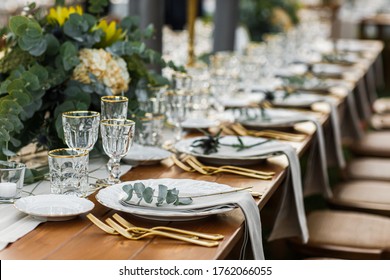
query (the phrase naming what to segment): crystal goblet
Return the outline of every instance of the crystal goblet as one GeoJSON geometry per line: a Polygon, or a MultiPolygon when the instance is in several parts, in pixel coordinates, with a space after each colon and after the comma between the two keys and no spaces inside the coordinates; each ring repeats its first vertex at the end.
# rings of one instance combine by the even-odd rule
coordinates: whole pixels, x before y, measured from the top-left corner
{"type": "Polygon", "coordinates": [[[132,144],[133,138],[134,138],[135,122],[131,120],[125,119],[107,119],[101,121],[101,132],[102,136],[103,148],[105,152],[110,158],[107,164],[107,168],[109,172],[109,178],[104,181],[109,185],[115,184],[120,182],[119,178],[121,173],[120,168],[120,161],[128,152],[132,144]]]}
{"type": "Polygon", "coordinates": [[[90,152],[93,148],[98,138],[99,125],[100,121],[100,113],[92,111],[70,111],[62,114],[62,119],[65,141],[69,148],[79,148],[88,150],[90,152]]]}

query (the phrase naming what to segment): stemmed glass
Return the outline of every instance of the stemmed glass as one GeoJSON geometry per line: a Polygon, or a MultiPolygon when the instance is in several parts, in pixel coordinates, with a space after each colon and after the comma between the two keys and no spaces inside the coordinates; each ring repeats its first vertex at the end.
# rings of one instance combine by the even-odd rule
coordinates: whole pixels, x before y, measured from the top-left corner
{"type": "Polygon", "coordinates": [[[62,114],[62,119],[64,134],[65,142],[69,148],[78,148],[87,150],[89,152],[92,150],[98,138],[99,125],[100,119],[100,113],[92,111],[70,111],[62,114]]]}
{"type": "Polygon", "coordinates": [[[177,142],[181,140],[183,131],[182,124],[185,121],[188,114],[192,107],[192,94],[190,91],[180,90],[172,90],[166,92],[166,98],[168,110],[169,118],[174,124],[176,129],[175,134],[175,139],[177,142]]]}
{"type": "Polygon", "coordinates": [[[109,173],[109,178],[103,181],[109,185],[115,184],[120,182],[119,178],[121,173],[120,168],[120,161],[128,152],[132,144],[133,139],[134,135],[135,126],[135,122],[131,120],[125,119],[106,119],[101,121],[101,132],[104,152],[110,157],[110,159],[107,164],[107,166],[109,173]]]}
{"type": "Polygon", "coordinates": [[[124,96],[104,96],[102,97],[101,98],[101,109],[102,119],[125,119],[127,118],[128,106],[128,98],[124,96]]]}

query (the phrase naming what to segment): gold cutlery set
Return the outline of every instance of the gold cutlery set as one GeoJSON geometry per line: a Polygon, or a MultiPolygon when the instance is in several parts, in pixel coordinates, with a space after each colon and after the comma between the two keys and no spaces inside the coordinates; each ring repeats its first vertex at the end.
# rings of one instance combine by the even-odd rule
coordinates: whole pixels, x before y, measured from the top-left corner
{"type": "Polygon", "coordinates": [[[275,174],[274,172],[261,171],[237,166],[233,166],[227,165],[215,167],[216,166],[205,165],[200,162],[196,157],[189,155],[185,155],[181,160],[175,155],[170,155],[172,160],[178,167],[187,172],[198,172],[204,175],[213,175],[219,173],[230,173],[259,179],[266,180],[271,180],[275,174]]]}
{"type": "Polygon", "coordinates": [[[89,213],[87,217],[92,223],[105,232],[112,235],[120,235],[130,240],[138,240],[152,236],[159,236],[187,242],[193,244],[208,247],[219,246],[219,240],[223,240],[224,236],[219,234],[214,234],[183,230],[181,229],[163,226],[158,226],[150,228],[137,227],[132,224],[116,213],[111,218],[107,218],[105,223],[97,218],[93,214],[89,213]]]}
{"type": "Polygon", "coordinates": [[[251,130],[247,129],[242,125],[238,123],[234,123],[229,126],[222,126],[221,128],[223,133],[230,135],[246,136],[261,137],[269,138],[278,140],[282,140],[294,142],[298,142],[302,141],[306,138],[306,134],[296,133],[292,133],[280,131],[272,130],[251,130]]]}

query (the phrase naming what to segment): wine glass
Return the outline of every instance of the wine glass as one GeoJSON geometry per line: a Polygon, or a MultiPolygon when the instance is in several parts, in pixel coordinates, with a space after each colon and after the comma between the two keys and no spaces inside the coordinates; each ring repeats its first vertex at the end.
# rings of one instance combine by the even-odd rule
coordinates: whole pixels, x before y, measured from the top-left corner
{"type": "Polygon", "coordinates": [[[105,183],[109,185],[115,184],[120,182],[119,178],[121,173],[120,168],[120,161],[128,152],[132,144],[133,139],[134,135],[135,126],[135,122],[131,120],[125,119],[106,119],[101,121],[101,132],[102,136],[103,148],[105,152],[110,158],[107,164],[107,168],[109,172],[109,178],[104,180],[104,184],[105,183]]]}
{"type": "Polygon", "coordinates": [[[85,149],[89,152],[92,150],[98,138],[99,125],[100,119],[100,113],[92,111],[70,111],[62,114],[62,119],[65,142],[69,148],[76,148],[85,149]]]}
{"type": "Polygon", "coordinates": [[[125,119],[127,118],[128,106],[128,98],[124,96],[104,96],[102,97],[101,98],[101,109],[102,119],[125,119]]]}
{"type": "Polygon", "coordinates": [[[166,99],[168,111],[167,111],[169,119],[174,123],[176,129],[175,134],[175,138],[176,142],[181,141],[183,132],[182,124],[186,119],[188,114],[192,107],[192,94],[190,91],[182,90],[172,90],[166,92],[166,99]]]}

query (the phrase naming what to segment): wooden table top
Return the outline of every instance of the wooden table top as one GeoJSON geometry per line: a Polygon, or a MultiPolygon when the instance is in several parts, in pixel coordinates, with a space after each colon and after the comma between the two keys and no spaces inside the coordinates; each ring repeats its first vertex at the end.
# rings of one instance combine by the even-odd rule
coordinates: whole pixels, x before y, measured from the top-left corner
{"type": "MultiPolygon", "coordinates": [[[[225,259],[231,254],[235,247],[240,246],[243,234],[244,222],[243,214],[238,208],[226,213],[211,216],[203,219],[183,222],[159,222],[147,220],[124,213],[119,213],[135,225],[149,227],[162,224],[195,231],[223,234],[225,237],[217,247],[208,248],[189,244],[183,242],[157,237],[136,241],[131,241],[119,236],[106,234],[90,222],[83,214],[72,220],[61,222],[46,222],[41,224],[35,229],[0,252],[0,259],[92,259],[130,259],[139,260],[152,259],[156,260],[177,259],[183,260],[210,259],[225,259]]],[[[252,186],[254,191],[261,193],[262,197],[256,200],[261,212],[273,195],[281,185],[286,175],[287,161],[285,156],[275,156],[249,168],[275,172],[274,178],[268,181],[255,179],[232,174],[219,174],[211,176],[185,172],[180,169],[169,159],[162,161],[160,165],[146,166],[139,166],[134,168],[122,177],[123,181],[156,178],[182,178],[211,181],[236,187],[245,187],[252,186]]],[[[305,141],[292,143],[301,156],[310,146],[315,130],[310,122],[297,125],[296,129],[308,133],[305,141]]],[[[97,202],[94,194],[89,197],[95,203],[95,207],[90,213],[103,220],[117,212],[106,207],[97,202]]],[[[321,114],[320,121],[323,125],[328,125],[329,113],[321,114]]],[[[343,104],[344,100],[340,99],[339,106],[343,104]]]]}

